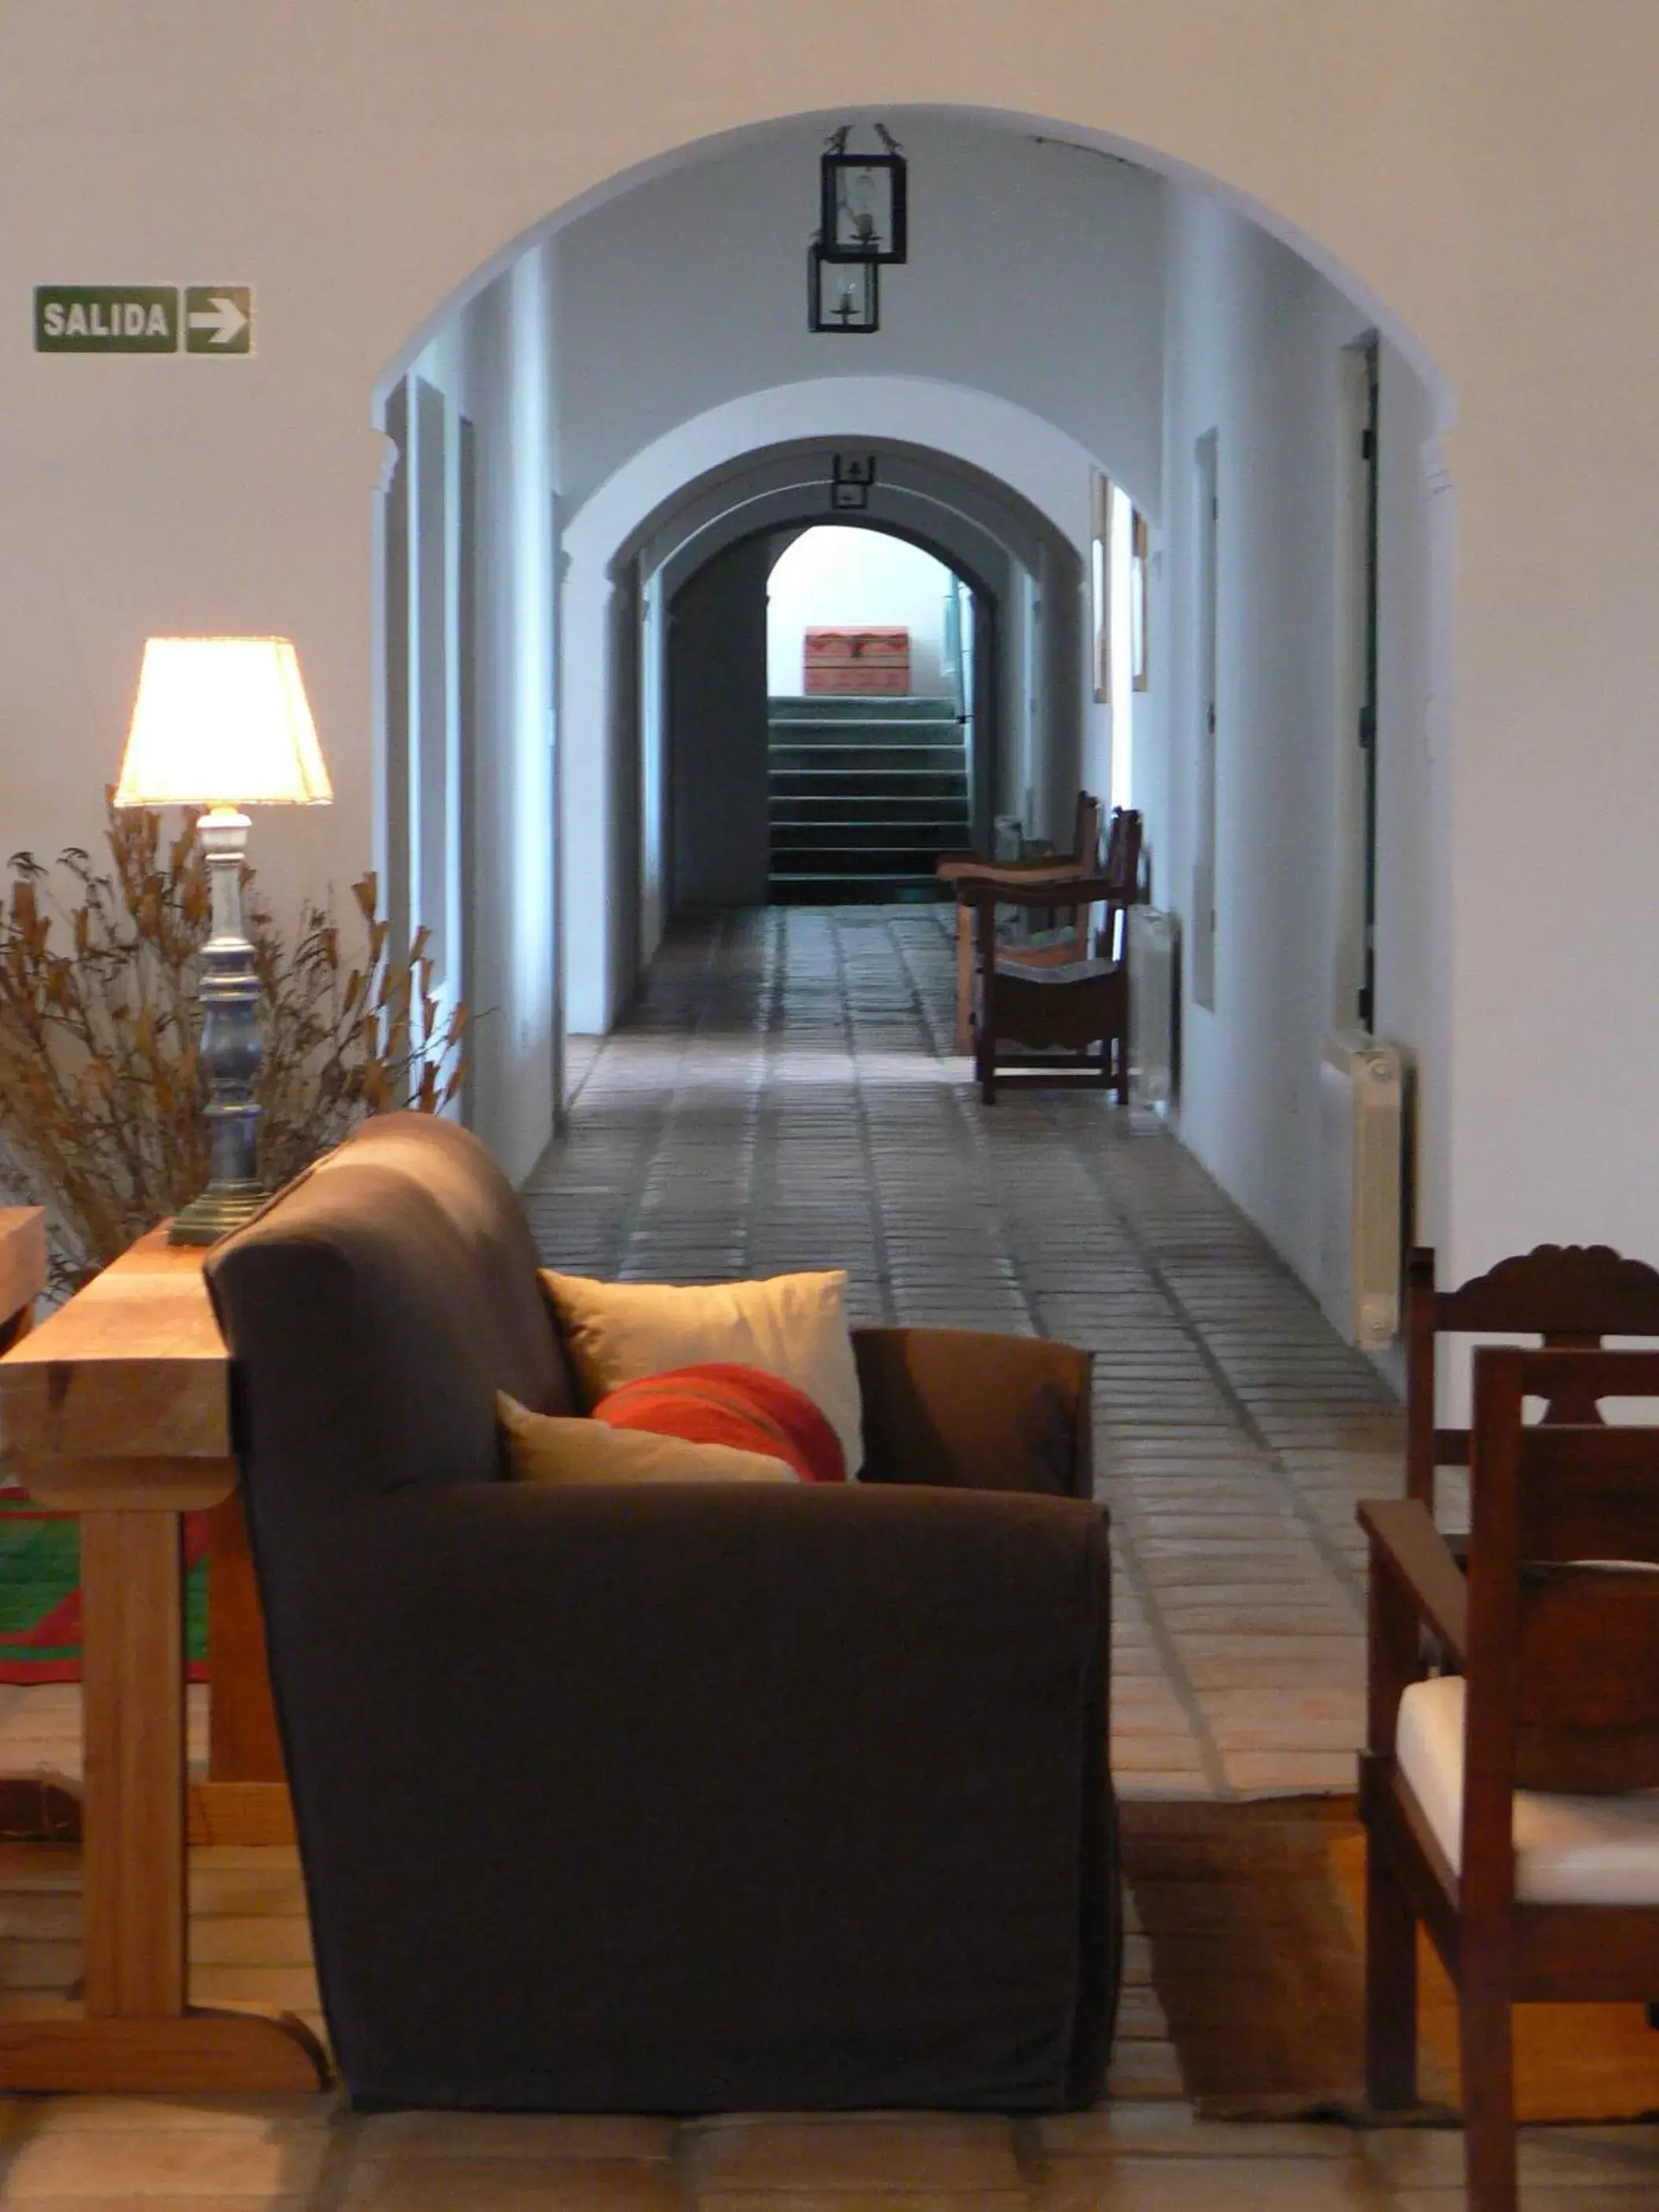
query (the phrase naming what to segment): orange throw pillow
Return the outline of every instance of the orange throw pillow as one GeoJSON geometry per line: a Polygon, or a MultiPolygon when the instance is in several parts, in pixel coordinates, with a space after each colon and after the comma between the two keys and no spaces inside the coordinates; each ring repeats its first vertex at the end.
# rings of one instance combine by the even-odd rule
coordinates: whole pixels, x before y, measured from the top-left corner
{"type": "Polygon", "coordinates": [[[631,1381],[617,1388],[592,1407],[592,1418],[618,1429],[644,1430],[696,1443],[716,1443],[781,1460],[807,1482],[842,1482],[847,1479],[844,1455],[835,1430],[811,1397],[781,1377],[744,1364],[716,1362],[690,1365],[631,1381]]]}

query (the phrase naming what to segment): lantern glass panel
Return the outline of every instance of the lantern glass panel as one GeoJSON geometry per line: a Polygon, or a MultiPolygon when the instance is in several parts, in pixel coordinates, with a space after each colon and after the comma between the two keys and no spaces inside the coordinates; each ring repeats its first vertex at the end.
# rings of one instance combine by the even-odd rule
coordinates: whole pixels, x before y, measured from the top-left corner
{"type": "Polygon", "coordinates": [[[878,272],[874,263],[832,263],[814,246],[809,261],[809,324],[813,331],[867,334],[875,331],[878,324],[878,272]]]}
{"type": "Polygon", "coordinates": [[[902,261],[906,255],[906,174],[902,157],[891,155],[859,156],[833,154],[823,156],[823,228],[825,258],[847,261],[870,260],[891,263],[902,261]]]}

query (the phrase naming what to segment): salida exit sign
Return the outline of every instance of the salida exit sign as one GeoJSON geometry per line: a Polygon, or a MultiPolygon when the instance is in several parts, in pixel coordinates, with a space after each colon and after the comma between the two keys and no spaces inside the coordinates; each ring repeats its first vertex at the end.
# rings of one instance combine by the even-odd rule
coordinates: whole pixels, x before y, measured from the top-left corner
{"type": "Polygon", "coordinates": [[[42,286],[34,294],[34,343],[36,351],[55,353],[177,353],[212,354],[246,356],[252,351],[252,293],[250,286],[42,286]]]}

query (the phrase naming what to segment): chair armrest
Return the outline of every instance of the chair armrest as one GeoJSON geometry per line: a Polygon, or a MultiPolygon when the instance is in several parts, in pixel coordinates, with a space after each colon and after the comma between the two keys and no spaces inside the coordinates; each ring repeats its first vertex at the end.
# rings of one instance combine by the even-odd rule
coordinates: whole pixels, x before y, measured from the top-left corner
{"type": "Polygon", "coordinates": [[[1003,903],[1045,907],[1078,907],[1119,898],[1115,879],[1078,869],[1057,870],[1050,868],[1024,876],[995,870],[979,870],[958,878],[959,895],[979,905],[1003,903]]]}
{"type": "Polygon", "coordinates": [[[1049,880],[1064,883],[1083,875],[1083,866],[1073,857],[1051,854],[1042,859],[1020,862],[990,862],[976,857],[963,860],[940,861],[936,872],[945,880],[955,883],[965,889],[975,883],[1006,885],[1024,891],[1031,884],[1049,880]]]}
{"type": "Polygon", "coordinates": [[[866,1482],[1024,1492],[1086,1498],[1092,1495],[1091,1355],[1073,1346],[1042,1339],[965,1330],[871,1328],[853,1332],[863,1402],[866,1482]]]}
{"type": "Polygon", "coordinates": [[[1370,1540],[1373,1575],[1384,1568],[1411,1600],[1420,1620],[1428,1625],[1449,1654],[1461,1666],[1466,1662],[1468,1644],[1468,1585],[1466,1577],[1422,1500],[1362,1501],[1356,1510],[1370,1540]]]}

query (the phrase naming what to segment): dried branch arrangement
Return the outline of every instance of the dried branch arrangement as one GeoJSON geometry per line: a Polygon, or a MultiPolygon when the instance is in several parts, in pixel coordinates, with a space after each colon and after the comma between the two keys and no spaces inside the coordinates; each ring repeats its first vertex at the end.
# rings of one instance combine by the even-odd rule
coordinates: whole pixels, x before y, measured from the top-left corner
{"type": "MultiPolygon", "coordinates": [[[[192,819],[164,852],[158,812],[110,808],[107,873],[78,847],[58,858],[67,886],[54,893],[50,872],[26,851],[10,857],[10,900],[0,905],[0,1197],[48,1207],[55,1289],[72,1291],[203,1188],[209,1177],[208,1084],[199,1057],[198,955],[210,927],[209,876],[192,819]]],[[[360,956],[349,961],[331,914],[308,905],[291,944],[278,931],[245,871],[245,919],[261,983],[260,1174],[274,1188],[341,1139],[363,1115],[402,1104],[434,1113],[453,1099],[462,1079],[466,1006],[441,1007],[434,994],[425,929],[404,951],[391,946],[372,873],[352,886],[365,935],[360,956]]]]}

